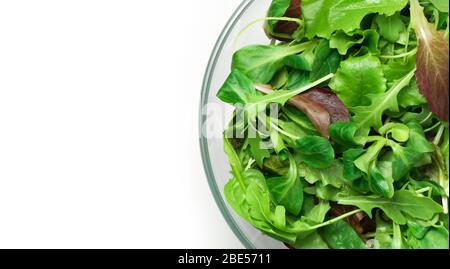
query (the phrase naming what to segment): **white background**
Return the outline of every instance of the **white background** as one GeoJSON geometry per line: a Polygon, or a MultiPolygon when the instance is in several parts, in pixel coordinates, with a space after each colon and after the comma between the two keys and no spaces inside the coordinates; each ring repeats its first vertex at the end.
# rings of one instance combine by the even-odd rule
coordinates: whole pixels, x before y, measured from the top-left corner
{"type": "Polygon", "coordinates": [[[197,118],[202,78],[215,41],[240,0],[145,1],[129,0],[82,0],[16,1],[0,1],[0,248],[237,248],[242,247],[225,222],[211,195],[202,167],[198,143],[197,118]]]}

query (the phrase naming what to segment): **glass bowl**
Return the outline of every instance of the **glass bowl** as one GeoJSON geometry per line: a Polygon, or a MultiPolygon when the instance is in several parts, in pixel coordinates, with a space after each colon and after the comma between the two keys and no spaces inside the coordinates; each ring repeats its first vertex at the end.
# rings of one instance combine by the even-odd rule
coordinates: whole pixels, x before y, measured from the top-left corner
{"type": "Polygon", "coordinates": [[[212,52],[204,78],[201,96],[200,121],[200,142],[202,158],[209,185],[216,202],[228,224],[235,234],[246,248],[258,248],[265,249],[286,248],[284,244],[265,235],[240,218],[227,203],[224,196],[223,189],[230,177],[230,167],[223,149],[222,133],[225,125],[232,115],[233,107],[220,101],[215,95],[229,74],[231,65],[232,55],[237,49],[249,44],[266,44],[270,42],[263,30],[263,22],[252,25],[237,41],[236,38],[240,31],[251,22],[264,17],[271,2],[270,0],[245,0],[240,5],[229,20],[221,34],[212,52]]]}

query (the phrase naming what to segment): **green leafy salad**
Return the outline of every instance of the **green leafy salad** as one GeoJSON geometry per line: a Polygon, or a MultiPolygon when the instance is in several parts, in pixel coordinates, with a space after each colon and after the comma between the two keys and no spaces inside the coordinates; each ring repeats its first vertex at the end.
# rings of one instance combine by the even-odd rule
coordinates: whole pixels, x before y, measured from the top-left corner
{"type": "MultiPolygon", "coordinates": [[[[231,177],[223,189],[227,202],[240,217],[265,234],[282,242],[290,248],[327,249],[362,248],[412,249],[449,248],[448,215],[449,180],[449,89],[448,0],[273,0],[266,17],[254,22],[264,21],[264,30],[269,38],[267,44],[256,44],[241,48],[233,54],[231,73],[217,93],[218,99],[235,107],[234,113],[224,132],[224,149],[230,163],[231,177]]],[[[241,34],[254,28],[246,27],[241,34]]]]}

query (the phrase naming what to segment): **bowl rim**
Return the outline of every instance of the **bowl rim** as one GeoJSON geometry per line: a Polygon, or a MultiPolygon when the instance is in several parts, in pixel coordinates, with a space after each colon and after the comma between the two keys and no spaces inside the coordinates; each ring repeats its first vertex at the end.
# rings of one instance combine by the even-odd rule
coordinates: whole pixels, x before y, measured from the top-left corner
{"type": "Polygon", "coordinates": [[[226,41],[230,35],[234,27],[238,21],[255,0],[243,0],[234,12],[226,24],[216,42],[210,57],[204,76],[202,86],[200,103],[199,116],[200,149],[204,171],[206,175],[208,183],[215,201],[228,225],[239,240],[247,249],[254,249],[256,248],[245,235],[243,231],[241,230],[229,211],[217,185],[215,177],[211,167],[209,151],[207,139],[201,135],[203,132],[203,124],[206,119],[206,115],[203,114],[203,108],[207,103],[212,78],[218,59],[217,55],[219,55],[222,51],[226,41]]]}

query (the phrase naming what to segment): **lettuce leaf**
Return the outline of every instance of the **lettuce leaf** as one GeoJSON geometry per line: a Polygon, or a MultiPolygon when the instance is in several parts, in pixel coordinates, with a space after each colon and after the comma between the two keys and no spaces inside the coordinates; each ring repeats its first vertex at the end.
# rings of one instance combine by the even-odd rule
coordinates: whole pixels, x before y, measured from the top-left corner
{"type": "Polygon", "coordinates": [[[349,32],[360,27],[360,23],[365,16],[372,13],[384,14],[388,16],[392,15],[396,12],[402,10],[406,5],[408,1],[406,0],[378,0],[374,1],[360,0],[302,0],[302,6],[303,16],[306,26],[306,37],[311,38],[315,36],[329,38],[332,33],[337,30],[342,30],[346,32],[349,32]]]}
{"type": "Polygon", "coordinates": [[[399,111],[399,107],[397,99],[399,92],[409,84],[415,73],[411,72],[400,80],[397,80],[393,85],[391,89],[384,93],[373,94],[369,95],[371,100],[371,104],[367,106],[361,106],[353,108],[352,111],[355,115],[354,114],[353,120],[358,124],[359,128],[359,135],[366,135],[369,133],[371,126],[377,129],[382,126],[382,117],[384,112],[388,110],[395,112],[399,111]]]}
{"type": "Polygon", "coordinates": [[[330,86],[336,93],[350,111],[353,112],[355,107],[363,105],[370,105],[371,101],[370,95],[384,93],[386,90],[386,80],[384,77],[380,61],[378,57],[369,55],[358,57],[352,57],[341,63],[341,67],[337,72],[330,86]]]}
{"type": "Polygon", "coordinates": [[[449,105],[449,45],[443,34],[435,30],[435,26],[428,22],[423,12],[423,8],[419,4],[418,0],[410,0],[410,11],[412,20],[412,24],[419,42],[416,60],[417,69],[416,74],[417,81],[421,94],[427,99],[430,110],[444,121],[448,121],[449,117],[448,109],[449,105]]]}

